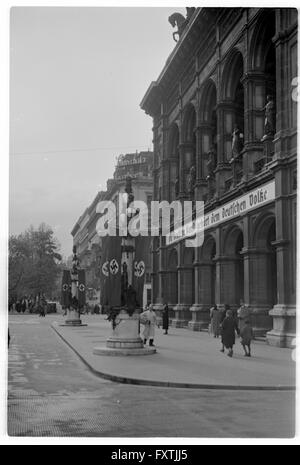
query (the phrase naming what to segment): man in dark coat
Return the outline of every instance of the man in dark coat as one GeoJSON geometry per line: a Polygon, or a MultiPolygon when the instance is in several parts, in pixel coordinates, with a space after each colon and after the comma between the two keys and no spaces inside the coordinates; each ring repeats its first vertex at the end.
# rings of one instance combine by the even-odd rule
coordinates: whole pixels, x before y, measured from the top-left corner
{"type": "Polygon", "coordinates": [[[168,334],[169,322],[169,311],[168,306],[165,302],[163,309],[162,318],[162,327],[164,330],[165,331],[164,334],[168,334]]]}
{"type": "Polygon", "coordinates": [[[221,335],[222,333],[222,342],[224,346],[228,349],[228,356],[232,358],[233,352],[233,346],[235,343],[235,332],[239,333],[239,332],[236,320],[233,318],[231,309],[226,311],[226,316],[223,321],[221,326],[222,330],[221,335]]]}

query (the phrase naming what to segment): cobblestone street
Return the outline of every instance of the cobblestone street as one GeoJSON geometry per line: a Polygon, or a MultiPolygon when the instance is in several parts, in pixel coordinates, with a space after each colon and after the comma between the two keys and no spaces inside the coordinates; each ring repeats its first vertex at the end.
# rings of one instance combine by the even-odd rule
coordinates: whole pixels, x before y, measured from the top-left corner
{"type": "Polygon", "coordinates": [[[290,437],[294,435],[295,392],[291,391],[239,391],[184,389],[136,386],[110,382],[92,375],[70,348],[61,340],[51,327],[51,323],[60,317],[56,315],[48,315],[44,320],[35,315],[13,315],[8,319],[12,338],[9,351],[8,430],[9,436],[65,436],[88,437],[241,437],[290,437]]]}

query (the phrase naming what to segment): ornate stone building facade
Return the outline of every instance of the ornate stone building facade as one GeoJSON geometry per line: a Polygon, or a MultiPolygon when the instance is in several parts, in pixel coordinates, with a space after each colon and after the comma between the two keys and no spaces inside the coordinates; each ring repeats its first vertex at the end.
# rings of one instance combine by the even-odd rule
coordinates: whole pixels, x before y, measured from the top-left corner
{"type": "Polygon", "coordinates": [[[153,238],[152,282],[153,302],[158,310],[166,301],[173,310],[173,326],[186,326],[193,330],[200,330],[207,327],[210,307],[215,303],[220,307],[229,304],[231,308],[238,308],[242,299],[251,312],[255,334],[266,335],[269,343],[281,346],[290,346],[295,335],[296,293],[296,210],[297,104],[293,94],[297,76],[297,13],[296,9],[224,8],[197,8],[189,15],[179,40],[156,81],[152,82],[141,103],[141,108],[153,118],[154,168],[154,200],[203,200],[205,204],[205,230],[203,246],[195,248],[185,247],[185,240],[162,236],[153,238]]]}

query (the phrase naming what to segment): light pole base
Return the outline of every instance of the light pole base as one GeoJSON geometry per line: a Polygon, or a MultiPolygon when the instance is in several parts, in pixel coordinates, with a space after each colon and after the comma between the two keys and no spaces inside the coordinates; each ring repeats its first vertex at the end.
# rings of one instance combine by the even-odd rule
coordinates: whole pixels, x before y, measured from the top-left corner
{"type": "Polygon", "coordinates": [[[84,327],[89,325],[81,323],[81,319],[79,323],[77,319],[75,322],[70,322],[70,321],[60,324],[59,325],[59,326],[76,327],[84,327]]]}
{"type": "Polygon", "coordinates": [[[87,326],[87,324],[82,324],[82,322],[79,316],[79,314],[77,310],[72,309],[68,309],[66,318],[65,323],[60,325],[61,326],[87,326]]]}
{"type": "Polygon", "coordinates": [[[106,347],[94,347],[93,353],[97,355],[118,355],[122,356],[133,355],[148,355],[156,353],[156,350],[153,346],[145,347],[139,333],[140,328],[139,321],[139,310],[137,310],[131,315],[129,315],[125,307],[119,308],[119,312],[115,318],[114,325],[112,332],[106,343],[106,347]]]}
{"type": "Polygon", "coordinates": [[[120,348],[100,347],[95,347],[93,351],[94,355],[118,356],[142,355],[150,355],[156,353],[156,349],[154,348],[149,347],[135,348],[120,348]]]}

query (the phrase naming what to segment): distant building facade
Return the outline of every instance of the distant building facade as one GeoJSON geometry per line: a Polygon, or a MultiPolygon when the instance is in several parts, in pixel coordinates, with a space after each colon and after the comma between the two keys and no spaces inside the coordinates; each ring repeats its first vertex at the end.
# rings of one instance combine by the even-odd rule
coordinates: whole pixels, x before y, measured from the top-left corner
{"type": "MultiPolygon", "coordinates": [[[[97,211],[97,206],[100,201],[106,202],[110,201],[115,203],[118,216],[118,197],[120,193],[124,193],[126,178],[131,176],[133,192],[135,200],[140,200],[150,205],[153,193],[153,152],[146,151],[119,155],[112,179],[107,180],[107,189],[98,193],[92,203],[82,214],[74,226],[71,232],[73,239],[73,244],[76,245],[81,264],[86,269],[86,277],[87,299],[90,303],[101,303],[101,258],[104,251],[102,238],[98,235],[96,228],[100,215],[97,211]]],[[[151,302],[151,257],[149,248],[148,259],[146,262],[143,298],[143,306],[151,302]]]]}
{"type": "Polygon", "coordinates": [[[220,309],[226,304],[237,310],[242,300],[250,310],[255,333],[266,336],[269,343],[280,346],[291,346],[295,337],[296,299],[296,200],[297,178],[297,105],[295,95],[295,87],[297,80],[297,10],[285,8],[196,8],[189,11],[179,40],[156,81],[152,82],[141,103],[141,108],[153,118],[154,150],[154,200],[203,200],[205,204],[205,232],[203,246],[194,249],[185,247],[185,241],[172,236],[153,238],[152,277],[152,290],[154,307],[160,310],[165,301],[173,311],[173,325],[198,330],[208,327],[209,307],[216,303],[220,309]]]}

